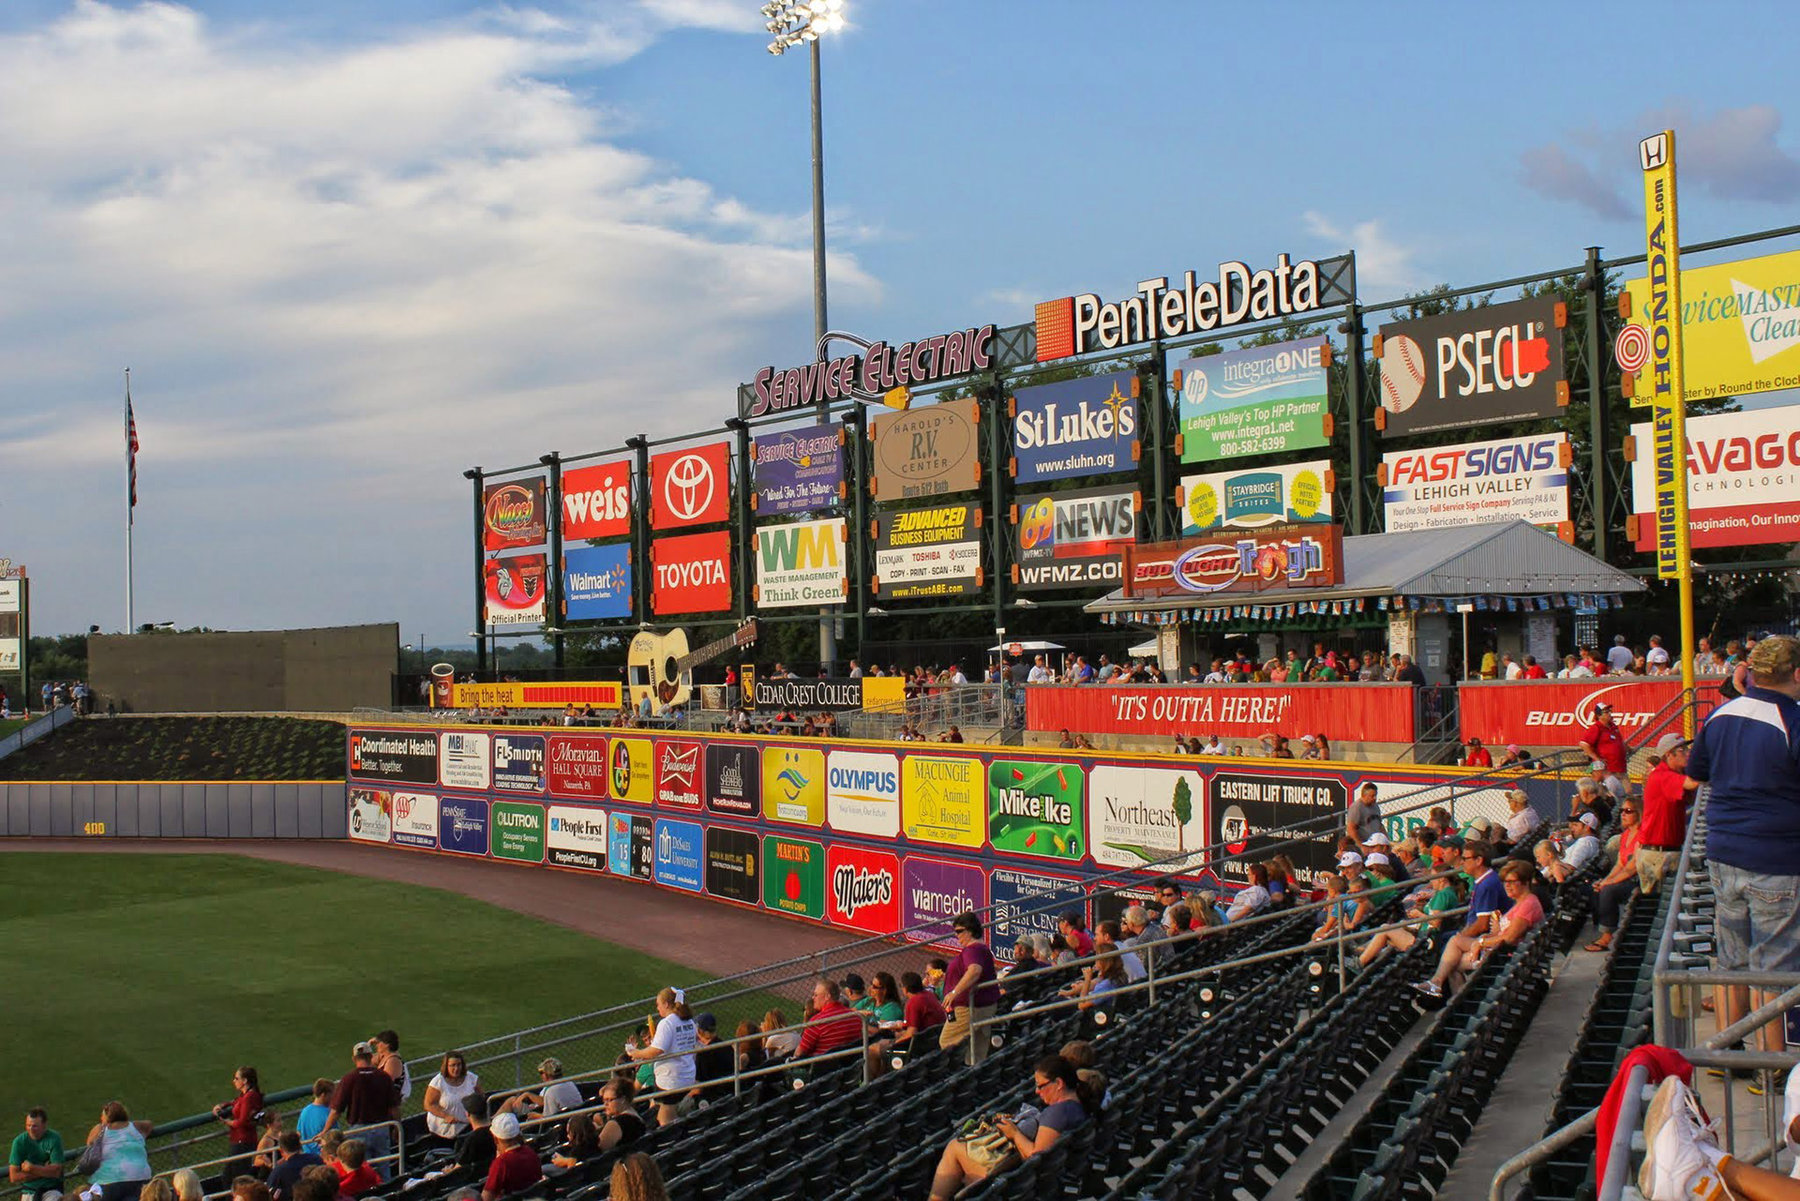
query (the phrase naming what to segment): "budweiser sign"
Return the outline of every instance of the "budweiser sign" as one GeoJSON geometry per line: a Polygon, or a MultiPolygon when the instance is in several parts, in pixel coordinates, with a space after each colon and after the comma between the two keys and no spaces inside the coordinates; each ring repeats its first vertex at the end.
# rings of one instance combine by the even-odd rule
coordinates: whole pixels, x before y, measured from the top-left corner
{"type": "MultiPolygon", "coordinates": [[[[1595,720],[1597,707],[1610,704],[1614,721],[1629,738],[1672,711],[1681,689],[1679,677],[1615,679],[1610,683],[1606,678],[1463,684],[1459,690],[1459,708],[1462,738],[1479,737],[1494,745],[1575,745],[1595,720]]],[[[1703,709],[1718,704],[1718,680],[1698,684],[1703,709]]]]}
{"type": "Polygon", "coordinates": [[[1157,597],[1329,587],[1343,583],[1342,532],[1338,525],[1279,526],[1251,532],[1234,532],[1179,542],[1125,547],[1122,558],[1124,594],[1129,597],[1157,597]]]}

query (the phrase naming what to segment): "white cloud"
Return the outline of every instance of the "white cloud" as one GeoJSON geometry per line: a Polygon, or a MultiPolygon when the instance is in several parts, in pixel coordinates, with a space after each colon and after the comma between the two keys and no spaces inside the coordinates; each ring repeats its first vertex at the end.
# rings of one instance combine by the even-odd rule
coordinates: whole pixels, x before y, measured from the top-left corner
{"type": "Polygon", "coordinates": [[[1402,292],[1420,286],[1423,276],[1414,262],[1416,248],[1401,243],[1389,236],[1377,218],[1346,225],[1318,211],[1309,210],[1302,216],[1307,232],[1319,239],[1333,252],[1339,247],[1355,251],[1358,290],[1364,296],[1374,296],[1402,292]]]}
{"type": "MultiPolygon", "coordinates": [[[[0,469],[15,486],[0,503],[10,556],[33,565],[41,629],[86,626],[73,598],[116,571],[119,369],[131,365],[142,437],[139,543],[180,532],[177,558],[142,562],[141,590],[190,620],[242,627],[418,616],[420,593],[448,592],[424,614],[437,637],[466,627],[466,465],[495,467],[615,445],[632,433],[668,434],[718,424],[767,337],[807,327],[811,258],[805,213],[763,212],[619,143],[609,112],[557,83],[559,70],[619,61],[668,28],[736,29],[735,5],[678,0],[595,6],[590,17],[558,18],[520,7],[354,46],[297,45],[277,27],[220,28],[179,4],[77,2],[60,21],[0,39],[0,222],[10,249],[0,260],[0,469]],[[45,489],[68,498],[53,531],[22,520],[45,489]],[[380,538],[389,549],[371,562],[354,538],[380,538]]],[[[833,293],[867,301],[878,289],[848,253],[831,259],[833,293]]]]}

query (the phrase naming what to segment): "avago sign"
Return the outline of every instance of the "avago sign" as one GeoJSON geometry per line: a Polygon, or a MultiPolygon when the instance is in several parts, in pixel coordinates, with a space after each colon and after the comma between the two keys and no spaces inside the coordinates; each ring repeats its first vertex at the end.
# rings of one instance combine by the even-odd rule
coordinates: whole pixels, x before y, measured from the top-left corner
{"type": "MultiPolygon", "coordinates": [[[[1694,417],[1686,419],[1688,523],[1692,546],[1707,547],[1800,541],[1800,404],[1694,417]]],[[[1646,423],[1631,426],[1632,533],[1637,549],[1648,552],[1656,547],[1657,476],[1651,452],[1654,441],[1653,425],[1646,423]]]]}
{"type": "Polygon", "coordinates": [[[827,359],[822,344],[820,361],[783,371],[767,366],[756,373],[747,396],[741,393],[740,416],[749,419],[823,403],[855,399],[876,401],[895,391],[904,391],[990,367],[989,350],[996,327],[988,324],[892,346],[884,342],[866,343],[842,332],[827,334],[825,341],[846,341],[857,345],[860,351],[827,359]]]}
{"type": "Polygon", "coordinates": [[[1200,280],[1194,271],[1187,271],[1179,285],[1171,289],[1167,276],[1143,280],[1129,299],[1109,303],[1092,293],[1043,302],[1036,306],[1037,358],[1039,362],[1161,339],[1174,339],[1261,320],[1302,315],[1338,301],[1324,281],[1331,273],[1326,265],[1309,259],[1294,264],[1284,252],[1272,268],[1255,270],[1241,261],[1221,263],[1215,280],[1200,280]]]}

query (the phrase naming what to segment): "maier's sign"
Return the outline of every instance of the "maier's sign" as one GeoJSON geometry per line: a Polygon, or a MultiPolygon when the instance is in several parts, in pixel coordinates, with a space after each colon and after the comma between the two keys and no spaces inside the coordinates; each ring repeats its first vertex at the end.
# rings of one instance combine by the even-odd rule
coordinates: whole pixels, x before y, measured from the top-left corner
{"type": "Polygon", "coordinates": [[[847,588],[844,551],[846,530],[843,518],[760,526],[756,531],[756,604],[760,608],[842,604],[847,588]]]}
{"type": "Polygon", "coordinates": [[[1379,344],[1381,422],[1387,435],[1408,434],[1485,425],[1496,422],[1555,416],[1567,402],[1562,335],[1564,309],[1551,299],[1530,299],[1381,326],[1379,344]]]}
{"type": "MultiPolygon", "coordinates": [[[[1708,547],[1800,541],[1800,404],[1774,408],[1687,418],[1686,424],[1688,524],[1692,546],[1708,547]]],[[[1635,544],[1640,551],[1656,549],[1656,466],[1652,459],[1653,427],[1648,423],[1633,424],[1631,446],[1632,509],[1635,544]]]]}

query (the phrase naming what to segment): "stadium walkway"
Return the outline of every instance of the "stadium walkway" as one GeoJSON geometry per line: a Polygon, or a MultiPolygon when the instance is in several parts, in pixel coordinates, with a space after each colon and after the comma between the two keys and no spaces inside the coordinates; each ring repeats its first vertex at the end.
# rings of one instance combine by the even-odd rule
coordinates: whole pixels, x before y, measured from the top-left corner
{"type": "Polygon", "coordinates": [[[0,851],[153,854],[234,854],[448,890],[686,966],[708,975],[724,976],[859,940],[843,932],[658,888],[597,875],[322,840],[0,839],[0,851]]]}

